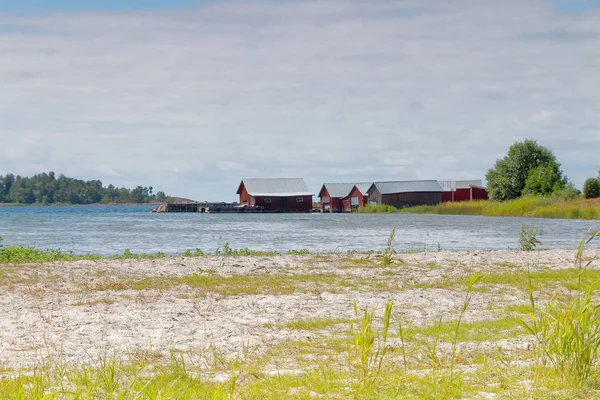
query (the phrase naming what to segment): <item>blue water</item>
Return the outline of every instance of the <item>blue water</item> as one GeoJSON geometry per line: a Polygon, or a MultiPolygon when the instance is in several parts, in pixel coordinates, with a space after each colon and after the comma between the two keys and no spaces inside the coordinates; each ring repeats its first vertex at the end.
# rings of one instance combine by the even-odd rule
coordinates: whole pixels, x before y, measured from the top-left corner
{"type": "MultiPolygon", "coordinates": [[[[535,224],[539,229],[538,237],[543,248],[574,248],[589,229],[600,229],[600,221],[464,216],[393,214],[208,214],[184,213],[148,213],[150,206],[52,206],[48,207],[0,207],[0,235],[4,240],[4,245],[19,244],[45,248],[57,248],[79,254],[94,253],[109,255],[121,253],[126,249],[136,253],[161,251],[170,254],[180,253],[187,249],[199,249],[211,252],[228,242],[231,247],[279,251],[306,248],[313,252],[383,249],[393,225],[397,226],[394,244],[397,251],[418,250],[456,250],[517,248],[521,224],[535,224]]],[[[599,247],[596,240],[591,247],[599,247]]]]}

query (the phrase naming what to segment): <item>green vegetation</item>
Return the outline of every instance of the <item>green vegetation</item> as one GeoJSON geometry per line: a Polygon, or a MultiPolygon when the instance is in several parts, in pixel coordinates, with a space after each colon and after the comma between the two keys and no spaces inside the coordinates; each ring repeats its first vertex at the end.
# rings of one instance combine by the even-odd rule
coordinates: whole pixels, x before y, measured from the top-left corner
{"type": "MultiPolygon", "coordinates": [[[[59,249],[39,249],[29,246],[15,245],[7,247],[2,244],[3,239],[0,235],[0,264],[14,264],[37,263],[43,263],[59,261],[67,261],[113,259],[151,259],[164,258],[166,254],[159,251],[155,253],[133,253],[127,248],[123,253],[107,257],[90,253],[82,255],[77,255],[70,251],[65,253],[59,249]]],[[[306,249],[292,249],[284,253],[268,251],[257,251],[246,248],[242,249],[235,249],[230,247],[228,242],[221,248],[217,248],[213,254],[217,256],[229,256],[233,257],[244,256],[269,256],[285,254],[292,255],[307,255],[311,253],[306,249]]],[[[193,250],[185,250],[181,255],[185,257],[199,257],[212,255],[197,248],[193,250]]]]}
{"type": "Polygon", "coordinates": [[[388,266],[392,264],[394,260],[393,261],[393,257],[395,253],[395,251],[393,247],[393,243],[395,236],[396,229],[396,225],[394,225],[394,226],[387,241],[387,245],[382,254],[382,265],[384,266],[388,266]]]}
{"type": "Polygon", "coordinates": [[[103,257],[97,254],[90,253],[83,255],[77,255],[70,251],[65,253],[59,249],[39,249],[32,247],[16,245],[6,247],[2,245],[2,237],[0,237],[0,264],[14,264],[37,263],[43,263],[59,261],[98,260],[105,258],[112,259],[152,259],[165,257],[165,253],[160,252],[154,253],[132,253],[128,248],[123,253],[109,257],[103,257]]]}
{"type": "MultiPolygon", "coordinates": [[[[517,216],[578,219],[600,219],[600,202],[584,200],[578,190],[569,182],[560,169],[560,165],[551,151],[531,139],[512,144],[506,157],[497,161],[494,167],[486,173],[487,189],[491,201],[448,202],[432,206],[418,206],[399,209],[388,205],[369,204],[357,211],[363,213],[393,213],[398,212],[411,213],[502,216],[517,216]]],[[[600,197],[600,177],[588,179],[584,187],[584,196],[588,199],[600,197]]]]}
{"type": "MultiPolygon", "coordinates": [[[[171,277],[121,278],[114,280],[109,280],[90,286],[86,284],[82,286],[83,292],[114,291],[133,290],[137,291],[152,290],[165,290],[184,285],[191,289],[194,296],[199,298],[211,294],[218,294],[224,296],[231,296],[267,294],[272,295],[287,295],[295,293],[320,293],[324,291],[335,293],[363,287],[371,285],[371,281],[365,278],[350,278],[331,273],[283,275],[258,274],[239,276],[222,276],[216,275],[210,271],[201,271],[193,274],[180,277],[171,277]]],[[[391,286],[381,279],[375,279],[381,286],[382,290],[388,290],[391,286]]]]}
{"type": "Polygon", "coordinates": [[[497,216],[516,216],[550,218],[583,219],[600,219],[600,201],[594,199],[588,200],[581,199],[575,200],[567,200],[550,196],[525,196],[518,199],[500,202],[490,201],[452,202],[439,204],[434,206],[419,206],[402,209],[397,211],[404,213],[433,214],[474,215],[497,216]]]}
{"type": "Polygon", "coordinates": [[[526,251],[530,251],[534,249],[540,242],[537,240],[537,236],[538,230],[533,224],[530,226],[523,224],[521,226],[519,240],[519,246],[521,250],[526,251]]]}
{"type": "Polygon", "coordinates": [[[598,178],[589,178],[585,181],[583,189],[583,194],[586,199],[595,198],[596,198],[600,197],[600,171],[599,174],[598,178]]]}
{"type": "Polygon", "coordinates": [[[398,211],[399,210],[395,207],[390,205],[384,204],[368,204],[362,208],[356,210],[356,212],[361,213],[393,213],[398,211]]]}
{"type": "MultiPolygon", "coordinates": [[[[0,364],[0,398],[21,399],[291,399],[331,398],[336,399],[457,399],[498,398],[572,399],[599,398],[600,310],[592,294],[599,286],[600,270],[590,267],[592,260],[583,255],[585,246],[600,233],[594,232],[578,245],[575,268],[524,271],[523,267],[511,264],[498,265],[504,272],[455,276],[453,284],[462,286],[447,298],[457,299],[454,305],[439,312],[454,317],[445,319],[422,310],[429,316],[414,324],[404,324],[419,307],[413,303],[382,301],[386,308],[379,310],[367,305],[359,309],[358,302],[348,304],[347,317],[308,318],[264,324],[265,318],[252,328],[258,334],[281,328],[300,331],[279,341],[270,336],[255,349],[246,347],[238,354],[224,354],[212,342],[201,348],[160,351],[150,348],[133,350],[125,354],[113,353],[77,363],[46,356],[30,369],[13,366],[6,362],[0,364]],[[475,300],[486,289],[493,289],[500,285],[522,288],[521,296],[512,304],[500,307],[493,303],[486,312],[485,305],[496,300],[494,295],[475,300]],[[545,302],[540,289],[561,294],[545,302]]],[[[349,276],[324,273],[289,275],[287,270],[275,274],[220,276],[214,271],[200,271],[189,276],[120,277],[106,276],[114,286],[89,288],[99,290],[164,290],[181,285],[226,296],[238,296],[260,294],[318,293],[342,287],[349,294],[364,284],[370,292],[384,290],[394,297],[400,289],[392,285],[379,289],[386,278],[349,276]]],[[[86,297],[72,305],[80,307],[113,307],[121,296],[102,292],[100,297],[86,297]]],[[[357,262],[356,267],[371,272],[366,265],[357,262]]],[[[518,296],[519,291],[511,290],[511,297],[518,296]]],[[[426,282],[427,291],[432,288],[431,281],[426,282]]],[[[428,292],[434,300],[440,294],[428,292]]]]}
{"type": "Polygon", "coordinates": [[[361,319],[356,302],[354,300],[354,312],[356,320],[352,324],[352,329],[354,337],[354,342],[352,347],[348,351],[348,359],[354,362],[359,373],[360,382],[365,386],[373,384],[379,375],[386,354],[388,350],[387,343],[393,303],[388,302],[385,307],[382,332],[375,330],[373,326],[373,320],[375,313],[375,309],[369,309],[365,308],[361,319]]]}
{"type": "Polygon", "coordinates": [[[327,318],[321,319],[309,318],[291,321],[284,324],[277,325],[277,328],[293,329],[295,330],[314,331],[323,330],[342,324],[346,324],[351,321],[347,319],[331,319],[327,318]]]}
{"type": "Polygon", "coordinates": [[[531,323],[523,322],[528,331],[533,334],[536,340],[534,348],[537,359],[535,364],[536,374],[544,373],[548,366],[558,379],[583,386],[596,382],[597,363],[600,358],[600,307],[592,299],[592,285],[584,289],[582,277],[592,261],[583,262],[583,247],[599,234],[596,233],[589,238],[581,241],[577,253],[576,264],[578,268],[577,290],[572,299],[561,305],[555,297],[542,311],[537,308],[531,276],[529,276],[528,290],[531,307],[531,323]]]}
{"type": "MultiPolygon", "coordinates": [[[[247,248],[238,249],[232,248],[227,241],[222,248],[220,247],[216,249],[214,254],[217,255],[230,256],[234,257],[243,256],[267,256],[280,255],[284,253],[275,251],[268,251],[252,250],[246,247],[247,248]]],[[[286,251],[285,254],[292,255],[305,255],[310,254],[309,250],[305,249],[294,249],[286,251]]]]}
{"type": "Polygon", "coordinates": [[[564,188],[568,183],[567,177],[563,177],[560,166],[552,152],[546,148],[537,144],[535,140],[526,140],[522,142],[514,143],[510,148],[506,157],[496,162],[494,168],[490,169],[486,175],[486,179],[488,183],[487,189],[491,200],[510,200],[518,198],[524,195],[549,195],[564,188]]]}
{"type": "Polygon", "coordinates": [[[133,203],[139,204],[167,200],[167,196],[162,192],[153,193],[153,186],[147,187],[138,186],[134,189],[118,188],[111,185],[104,187],[101,181],[97,180],[85,181],[66,177],[61,174],[56,178],[55,173],[51,171],[47,173],[43,173],[28,177],[15,176],[11,173],[0,177],[0,203],[29,204],[84,204],[133,203]]]}
{"type": "Polygon", "coordinates": [[[459,332],[462,320],[467,309],[471,301],[472,297],[472,291],[473,287],[481,278],[481,274],[474,274],[469,280],[467,284],[466,293],[463,303],[463,305],[460,311],[458,320],[457,320],[452,343],[451,357],[450,374],[451,383],[454,377],[454,370],[457,347],[459,332]]]}

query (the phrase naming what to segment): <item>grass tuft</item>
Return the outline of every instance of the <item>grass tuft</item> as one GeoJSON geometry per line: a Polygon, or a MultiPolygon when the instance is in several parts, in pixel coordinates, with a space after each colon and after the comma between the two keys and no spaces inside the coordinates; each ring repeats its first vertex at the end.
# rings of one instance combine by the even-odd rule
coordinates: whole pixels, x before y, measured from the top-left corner
{"type": "Polygon", "coordinates": [[[523,325],[535,338],[534,350],[536,355],[535,374],[538,378],[545,373],[549,366],[559,380],[573,383],[579,386],[585,386],[597,381],[597,364],[600,359],[600,307],[592,299],[592,285],[584,288],[582,277],[592,261],[583,262],[583,252],[586,244],[599,235],[595,234],[588,238],[583,238],[577,250],[576,264],[578,272],[576,294],[571,300],[561,304],[556,297],[543,309],[539,309],[536,304],[531,272],[528,278],[528,291],[531,309],[530,314],[530,322],[523,321],[523,325]]]}

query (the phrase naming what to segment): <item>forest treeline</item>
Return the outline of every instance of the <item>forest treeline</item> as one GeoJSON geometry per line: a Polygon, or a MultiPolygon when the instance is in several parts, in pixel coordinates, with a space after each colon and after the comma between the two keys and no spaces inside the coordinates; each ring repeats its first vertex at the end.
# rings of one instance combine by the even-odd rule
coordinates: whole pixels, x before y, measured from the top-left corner
{"type": "Polygon", "coordinates": [[[105,188],[100,180],[85,181],[67,177],[61,174],[56,178],[55,173],[51,172],[38,174],[31,177],[16,176],[12,174],[0,175],[0,203],[37,204],[86,204],[135,203],[139,204],[144,203],[167,201],[167,197],[163,191],[153,193],[153,188],[138,186],[134,189],[118,188],[110,184],[105,188]]]}

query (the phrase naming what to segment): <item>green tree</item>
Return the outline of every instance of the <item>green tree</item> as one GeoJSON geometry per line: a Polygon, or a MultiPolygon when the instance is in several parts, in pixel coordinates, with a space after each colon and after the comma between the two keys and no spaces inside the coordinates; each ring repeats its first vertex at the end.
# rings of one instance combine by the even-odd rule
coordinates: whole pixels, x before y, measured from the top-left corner
{"type": "Polygon", "coordinates": [[[589,178],[584,182],[583,193],[585,198],[596,198],[600,197],[600,179],[594,178],[589,178]]]}
{"type": "Polygon", "coordinates": [[[535,168],[530,171],[525,182],[525,186],[522,193],[527,195],[532,194],[548,195],[558,191],[565,187],[565,180],[561,177],[561,173],[557,164],[541,166],[535,168]]]}
{"type": "Polygon", "coordinates": [[[159,202],[165,202],[167,197],[165,193],[162,191],[158,191],[156,194],[156,200],[159,202]]]}
{"type": "Polygon", "coordinates": [[[131,200],[133,203],[140,204],[144,202],[145,198],[145,194],[147,194],[147,189],[146,189],[140,186],[135,187],[131,192],[131,200]]]}
{"type": "Polygon", "coordinates": [[[28,177],[15,176],[11,174],[0,176],[0,202],[33,204],[31,203],[48,204],[57,203],[72,204],[114,203],[126,203],[130,202],[147,203],[154,199],[152,186],[148,188],[139,186],[132,190],[124,188],[117,188],[111,184],[105,189],[100,180],[85,181],[66,177],[61,174],[57,179],[54,171],[47,172],[28,177]]]}
{"type": "Polygon", "coordinates": [[[532,140],[526,140],[522,142],[515,142],[509,149],[507,156],[497,161],[494,167],[487,172],[486,177],[488,184],[487,189],[491,200],[508,200],[517,198],[525,194],[549,194],[561,189],[566,185],[567,181],[560,170],[560,165],[551,151],[532,140]]]}

